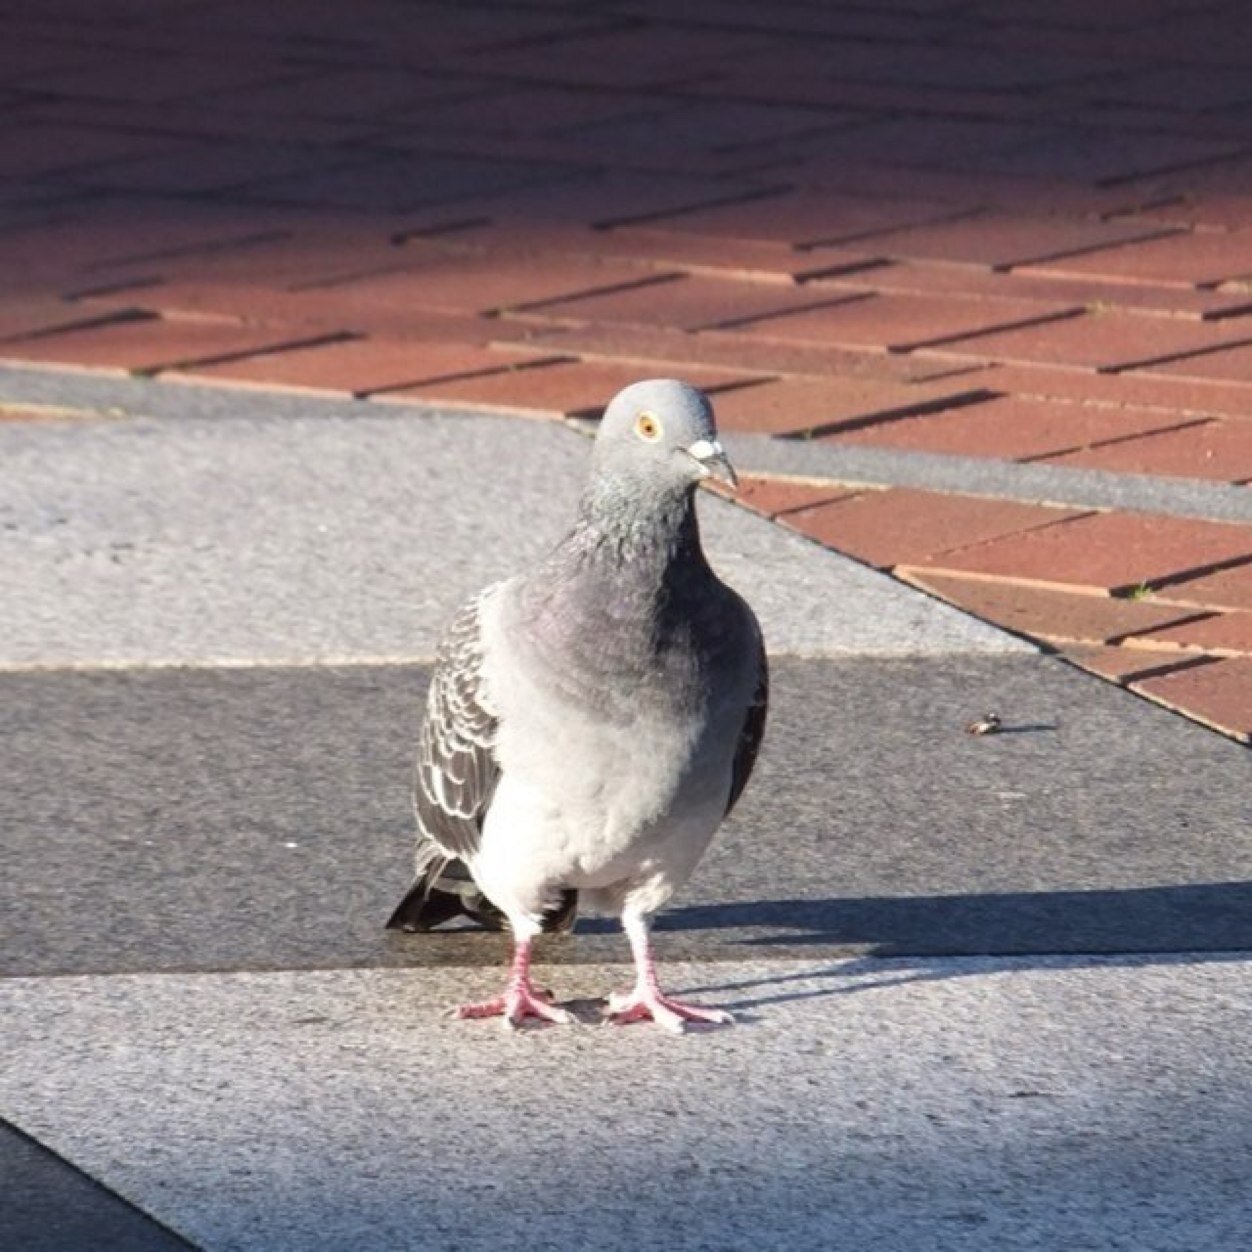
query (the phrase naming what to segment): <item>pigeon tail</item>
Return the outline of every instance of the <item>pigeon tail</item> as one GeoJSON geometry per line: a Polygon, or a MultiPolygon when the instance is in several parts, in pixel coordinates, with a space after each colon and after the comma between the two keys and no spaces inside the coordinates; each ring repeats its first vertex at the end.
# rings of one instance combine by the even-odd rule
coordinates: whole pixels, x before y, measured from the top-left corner
{"type": "MultiPolygon", "coordinates": [[[[385,928],[413,932],[427,932],[463,915],[488,930],[499,931],[507,927],[507,917],[479,890],[463,860],[446,855],[432,844],[427,847],[419,863],[416,879],[387,922],[385,928]]],[[[578,896],[576,891],[564,890],[558,905],[542,916],[542,933],[552,933],[571,930],[577,913],[578,896]]]]}

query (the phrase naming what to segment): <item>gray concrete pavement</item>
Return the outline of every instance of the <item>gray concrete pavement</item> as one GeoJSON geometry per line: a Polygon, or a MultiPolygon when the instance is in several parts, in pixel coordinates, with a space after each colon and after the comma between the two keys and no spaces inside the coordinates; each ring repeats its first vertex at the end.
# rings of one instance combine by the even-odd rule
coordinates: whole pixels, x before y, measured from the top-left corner
{"type": "MultiPolygon", "coordinates": [[[[559,534],[577,494],[587,447],[573,431],[529,423],[31,371],[0,371],[0,396],[113,415],[0,427],[0,740],[0,823],[6,842],[2,1110],[23,1133],[0,1135],[7,1190],[0,1245],[27,1248],[353,1249],[518,1246],[1206,1251],[1250,1240],[1252,855],[1246,749],[717,500],[705,502],[713,558],[761,609],[774,656],[775,706],[757,780],[657,936],[672,985],[740,1013],[739,1026],[676,1041],[646,1028],[543,1030],[510,1040],[493,1025],[444,1022],[440,1005],[492,990],[503,941],[491,935],[386,936],[379,924],[408,879],[408,759],[435,634],[459,596],[538,551],[559,534]],[[967,737],[965,722],[995,707],[1008,734],[967,737]]],[[[589,1028],[603,993],[626,976],[623,941],[607,921],[590,919],[544,951],[544,976],[589,1028]]]]}
{"type": "Polygon", "coordinates": [[[673,985],[741,1012],[739,1026],[677,1040],[646,1028],[597,1028],[589,1001],[623,976],[620,969],[564,967],[541,972],[588,1024],[506,1036],[496,1024],[447,1022],[436,1007],[493,988],[494,971],[366,971],[14,980],[5,992],[15,1024],[4,1082],[6,1104],[26,1128],[202,1247],[235,1251],[537,1248],[856,1249],[872,1252],[1115,1249],[1138,1252],[1194,1252],[1245,1247],[1252,1223],[1248,1162],[1252,1153],[1252,968],[1245,962],[1180,958],[801,962],[765,960],[671,967],[673,985]]]}
{"type": "MultiPolygon", "coordinates": [[[[189,664],[289,664],[430,659],[441,628],[467,594],[539,557],[569,526],[586,471],[588,447],[583,437],[559,426],[464,415],[407,417],[371,409],[353,416],[295,417],[266,412],[265,400],[235,392],[233,416],[0,424],[0,569],[11,598],[0,628],[0,667],[189,664]]],[[[773,652],[804,655],[1026,651],[1026,645],[711,496],[702,509],[708,547],[719,570],[755,604],[773,652]]]]}
{"type": "MultiPolygon", "coordinates": [[[[1252,844],[1247,819],[1248,753],[1232,741],[1045,658],[954,656],[940,660],[774,661],[771,725],[753,785],[663,923],[663,948],[676,956],[734,959],[757,951],[828,956],[864,951],[894,954],[1104,952],[1252,948],[1252,844]],[[965,722],[988,706],[1001,710],[1009,733],[981,739],[964,734],[965,722]]],[[[10,833],[6,896],[17,925],[0,963],[9,974],[499,962],[503,950],[496,936],[398,936],[380,926],[408,882],[410,863],[409,769],[426,679],[421,667],[327,667],[0,674],[0,825],[10,833]]],[[[556,943],[551,958],[577,962],[625,958],[617,928],[587,919],[582,936],[556,943]]]]}

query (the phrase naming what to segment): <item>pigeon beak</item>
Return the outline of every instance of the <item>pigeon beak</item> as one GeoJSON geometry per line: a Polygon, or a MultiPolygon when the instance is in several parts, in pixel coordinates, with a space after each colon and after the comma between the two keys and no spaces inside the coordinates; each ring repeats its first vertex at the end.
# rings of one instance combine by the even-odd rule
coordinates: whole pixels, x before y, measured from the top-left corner
{"type": "Polygon", "coordinates": [[[738,479],[720,443],[715,440],[700,439],[685,449],[689,455],[699,463],[704,472],[704,476],[710,476],[734,489],[738,487],[738,479]]]}

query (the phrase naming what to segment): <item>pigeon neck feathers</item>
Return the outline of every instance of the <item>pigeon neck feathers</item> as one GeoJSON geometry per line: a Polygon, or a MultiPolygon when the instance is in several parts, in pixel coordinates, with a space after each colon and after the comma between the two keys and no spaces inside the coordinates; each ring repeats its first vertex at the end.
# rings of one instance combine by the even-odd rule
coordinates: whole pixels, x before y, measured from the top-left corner
{"type": "Polygon", "coordinates": [[[703,563],[694,497],[694,483],[657,483],[604,473],[593,476],[581,500],[577,521],[566,543],[585,559],[635,568],[641,575],[648,566],[665,567],[673,563],[703,563]]]}
{"type": "Polygon", "coordinates": [[[718,629],[713,621],[721,607],[720,585],[702,553],[692,487],[655,494],[646,501],[623,492],[609,481],[599,481],[588,488],[574,528],[543,563],[516,584],[508,616],[514,646],[565,691],[598,704],[605,718],[624,717],[648,688],[667,703],[693,700],[699,665],[697,640],[718,629]]]}

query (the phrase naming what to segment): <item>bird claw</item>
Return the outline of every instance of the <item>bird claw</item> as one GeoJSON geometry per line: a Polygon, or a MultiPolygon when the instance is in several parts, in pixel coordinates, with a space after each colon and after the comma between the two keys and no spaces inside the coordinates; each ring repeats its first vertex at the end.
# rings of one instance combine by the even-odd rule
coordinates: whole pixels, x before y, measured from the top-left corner
{"type": "Polygon", "coordinates": [[[447,1016],[460,1020],[500,1017],[505,1029],[511,1031],[522,1028],[528,1017],[554,1024],[572,1024],[575,1020],[569,1012],[555,1005],[552,993],[527,986],[509,987],[502,995],[484,1002],[457,1006],[448,1011],[447,1016]]]}
{"type": "Polygon", "coordinates": [[[657,991],[635,989],[629,992],[613,993],[608,999],[605,1011],[607,1020],[617,1025],[629,1024],[637,1021],[650,1020],[670,1033],[681,1034],[686,1032],[690,1024],[705,1025],[728,1025],[734,1023],[734,1016],[725,1010],[701,1007],[678,1002],[657,991]]]}

